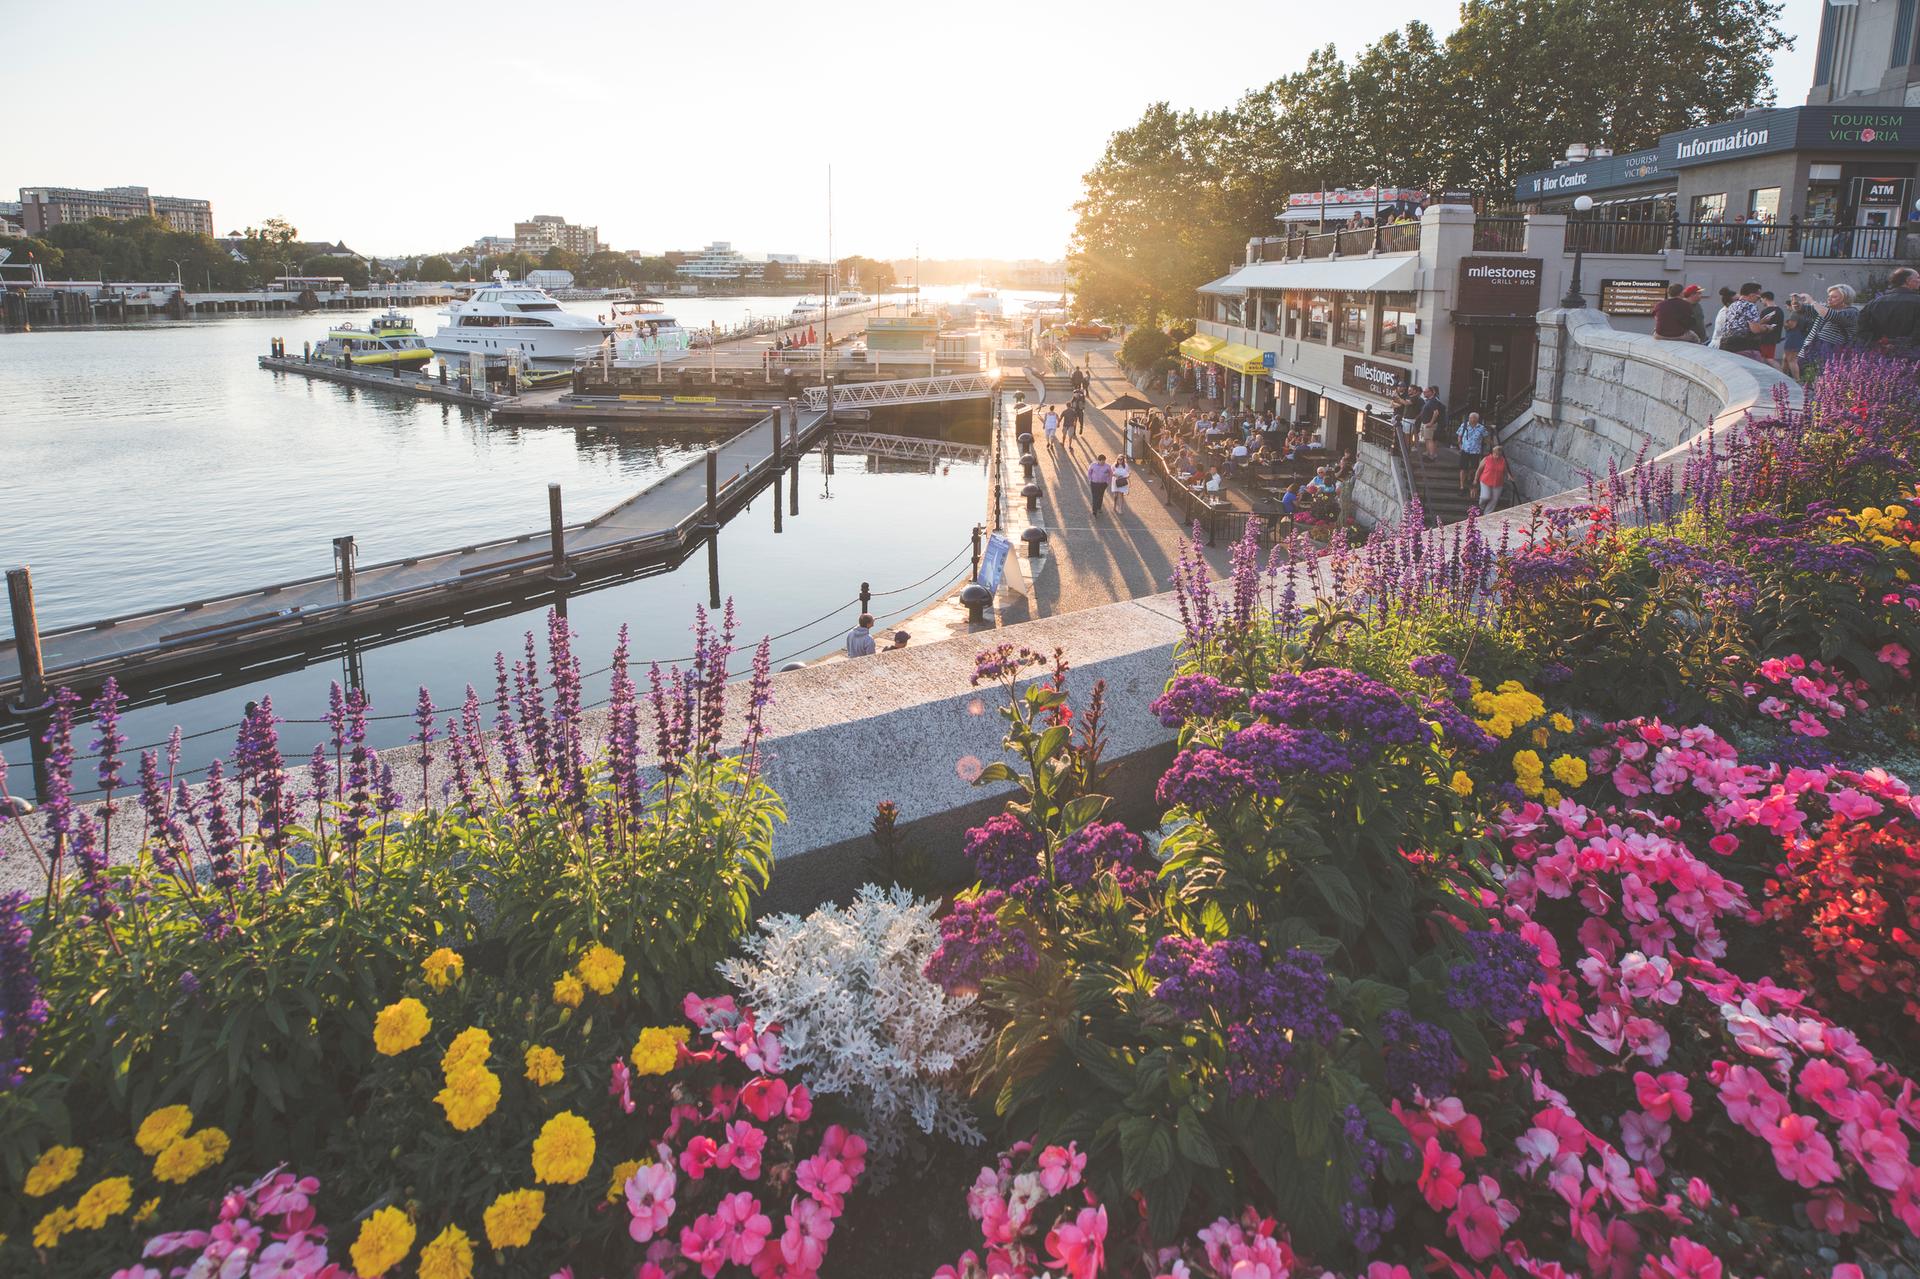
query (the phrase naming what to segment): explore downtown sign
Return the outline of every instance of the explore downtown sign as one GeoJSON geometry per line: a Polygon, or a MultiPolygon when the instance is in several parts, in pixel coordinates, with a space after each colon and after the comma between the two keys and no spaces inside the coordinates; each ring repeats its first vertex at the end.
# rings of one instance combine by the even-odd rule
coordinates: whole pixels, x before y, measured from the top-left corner
{"type": "Polygon", "coordinates": [[[1920,156],[1920,109],[1904,108],[1807,106],[1754,112],[1736,121],[1665,134],[1655,148],[1529,174],[1518,180],[1516,195],[1522,202],[1658,183],[1679,168],[1789,151],[1818,152],[1901,152],[1920,156]]]}

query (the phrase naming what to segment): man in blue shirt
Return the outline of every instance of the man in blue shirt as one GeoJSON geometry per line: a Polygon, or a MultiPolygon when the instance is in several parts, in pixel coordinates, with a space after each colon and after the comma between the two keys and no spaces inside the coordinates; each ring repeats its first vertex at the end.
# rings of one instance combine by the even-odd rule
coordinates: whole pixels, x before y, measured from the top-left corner
{"type": "Polygon", "coordinates": [[[1471,412],[1458,431],[1457,445],[1460,454],[1459,477],[1459,493],[1463,496],[1469,496],[1469,486],[1476,482],[1480,464],[1486,453],[1489,433],[1478,412],[1471,412]]]}

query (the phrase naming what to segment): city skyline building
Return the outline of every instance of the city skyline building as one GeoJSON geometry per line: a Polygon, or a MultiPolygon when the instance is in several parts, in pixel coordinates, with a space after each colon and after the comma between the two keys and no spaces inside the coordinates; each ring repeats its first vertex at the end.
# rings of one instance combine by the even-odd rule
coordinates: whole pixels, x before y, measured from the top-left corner
{"type": "Polygon", "coordinates": [[[215,233],[210,201],[198,198],[152,195],[145,186],[127,186],[92,189],[45,186],[32,186],[19,189],[20,223],[28,235],[39,235],[56,226],[101,219],[124,220],[151,216],[166,224],[171,230],[211,236],[215,233]]]}
{"type": "Polygon", "coordinates": [[[601,250],[597,226],[586,226],[570,223],[562,216],[542,214],[514,224],[514,246],[517,250],[538,254],[557,248],[586,257],[601,250]]]}

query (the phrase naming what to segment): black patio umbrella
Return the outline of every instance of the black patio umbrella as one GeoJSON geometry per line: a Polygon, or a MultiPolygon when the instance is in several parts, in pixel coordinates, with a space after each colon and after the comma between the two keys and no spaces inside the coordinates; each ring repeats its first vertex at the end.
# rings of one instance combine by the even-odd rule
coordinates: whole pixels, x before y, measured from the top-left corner
{"type": "Polygon", "coordinates": [[[1102,406],[1102,411],[1135,411],[1152,409],[1155,405],[1132,393],[1127,393],[1102,406]]]}

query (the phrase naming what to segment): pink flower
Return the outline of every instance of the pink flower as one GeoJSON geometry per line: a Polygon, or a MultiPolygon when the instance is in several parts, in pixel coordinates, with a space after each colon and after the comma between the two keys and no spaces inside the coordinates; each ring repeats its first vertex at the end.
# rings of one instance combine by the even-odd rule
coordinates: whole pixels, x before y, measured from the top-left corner
{"type": "Polygon", "coordinates": [[[1788,725],[1790,732],[1812,738],[1828,736],[1829,730],[1818,718],[1809,711],[1802,709],[1788,725]]]}
{"type": "Polygon", "coordinates": [[[164,1279],[162,1271],[139,1264],[118,1270],[112,1273],[111,1279],[164,1279]]]}
{"type": "Polygon", "coordinates": [[[726,1143],[719,1148],[715,1160],[716,1167],[732,1167],[743,1179],[754,1180],[760,1175],[762,1155],[767,1139],[765,1133],[747,1120],[736,1120],[725,1127],[726,1143]]]}
{"type": "Polygon", "coordinates": [[[673,1197],[677,1180],[671,1166],[663,1161],[641,1166],[626,1182],[624,1188],[627,1205],[632,1218],[629,1228],[630,1235],[637,1242],[644,1243],[663,1232],[677,1205],[673,1197]]]}
{"type": "Polygon", "coordinates": [[[1104,1241],[1107,1231],[1107,1214],[1104,1206],[1081,1209],[1070,1222],[1064,1218],[1046,1236],[1046,1246],[1050,1263],[1063,1269],[1070,1279],[1093,1279],[1100,1274],[1104,1264],[1104,1241]]]}
{"type": "Polygon", "coordinates": [[[1653,1119],[1668,1122],[1676,1119],[1681,1122],[1690,1122],[1693,1108],[1685,1077],[1675,1072],[1665,1072],[1656,1077],[1643,1071],[1634,1073],[1633,1079],[1639,1104],[1653,1119]]]}
{"type": "Polygon", "coordinates": [[[708,1027],[710,1022],[721,1025],[729,1025],[739,1017],[735,1003],[731,996],[722,996],[712,999],[704,999],[689,991],[683,1001],[683,1012],[688,1021],[697,1027],[704,1029],[708,1027]]]}
{"type": "Polygon", "coordinates": [[[1809,1218],[1815,1227],[1835,1235],[1855,1233],[1874,1216],[1871,1212],[1837,1192],[1824,1191],[1815,1195],[1806,1206],[1809,1218]]]}
{"type": "Polygon", "coordinates": [[[1672,1279],[1722,1279],[1723,1265],[1710,1249],[1684,1238],[1676,1237],[1671,1242],[1668,1254],[1654,1260],[1650,1268],[1655,1275],[1668,1276],[1672,1279]]]}
{"type": "Polygon", "coordinates": [[[1846,787],[1827,795],[1830,809],[1836,818],[1852,821],[1864,820],[1878,815],[1885,810],[1882,804],[1853,787],[1846,787]]]}
{"type": "Polygon", "coordinates": [[[1718,1086],[1721,1101],[1730,1119],[1759,1136],[1787,1112],[1788,1105],[1784,1097],[1773,1088],[1758,1070],[1744,1065],[1736,1065],[1727,1069],[1718,1086]]]}
{"type": "Polygon", "coordinates": [[[864,1173],[867,1144],[863,1138],[836,1124],[829,1126],[822,1136],[820,1153],[833,1157],[841,1161],[850,1177],[857,1179],[864,1173]]]}
{"type": "Polygon", "coordinates": [[[1041,1154],[1038,1161],[1040,1184],[1048,1196],[1060,1194],[1064,1190],[1080,1184],[1087,1162],[1085,1154],[1077,1151],[1076,1143],[1069,1143],[1068,1147],[1049,1146],[1041,1154]]]}
{"type": "Polygon", "coordinates": [[[1667,1123],[1637,1111],[1628,1111],[1621,1116],[1622,1141],[1630,1158],[1645,1165],[1655,1173],[1663,1171],[1664,1166],[1660,1153],[1671,1135],[1671,1128],[1667,1123]]]}
{"type": "Polygon", "coordinates": [[[1813,1118],[1789,1112],[1779,1119],[1775,1126],[1764,1134],[1772,1149],[1780,1175],[1806,1189],[1837,1179],[1840,1169],[1833,1156],[1832,1146],[1813,1118]]]}
{"type": "Polygon", "coordinates": [[[1876,654],[1879,661],[1904,673],[1911,658],[1908,650],[1898,643],[1887,643],[1876,654]]]}
{"type": "Polygon", "coordinates": [[[1855,1263],[1837,1263],[1831,1273],[1831,1279],[1864,1279],[1862,1268],[1855,1263]]]}
{"type": "Polygon", "coordinates": [[[1460,1158],[1456,1154],[1442,1150],[1437,1140],[1431,1137],[1426,1140],[1423,1155],[1423,1165],[1418,1182],[1418,1187],[1429,1205],[1437,1211],[1453,1207],[1458,1201],[1465,1178],[1460,1158]]]}
{"type": "Polygon", "coordinates": [[[286,1240],[269,1244],[260,1254],[249,1273],[250,1279],[311,1279],[328,1263],[327,1249],[323,1243],[298,1232],[286,1240]]]}
{"type": "Polygon", "coordinates": [[[1846,1071],[1825,1060],[1814,1058],[1802,1067],[1794,1091],[1815,1104],[1836,1120],[1844,1120],[1852,1117],[1858,1107],[1858,1100],[1851,1086],[1851,1079],[1846,1071]]]}
{"type": "Polygon", "coordinates": [[[776,1077],[761,1077],[753,1080],[742,1088],[738,1096],[738,1103],[756,1119],[764,1124],[783,1112],[789,1100],[789,1087],[785,1081],[776,1077]]]}
{"type": "Polygon", "coordinates": [[[727,1259],[736,1265],[747,1266],[763,1249],[772,1230],[770,1218],[760,1210],[760,1205],[753,1195],[743,1191],[724,1196],[715,1210],[715,1217],[723,1227],[723,1238],[727,1259]]]}
{"type": "Polygon", "coordinates": [[[703,1214],[681,1231],[680,1246],[681,1255],[699,1266],[705,1279],[713,1279],[728,1260],[727,1240],[728,1228],[715,1214],[703,1214]]]}
{"type": "Polygon", "coordinates": [[[794,1085],[788,1095],[785,1110],[786,1118],[797,1123],[803,1123],[811,1116],[812,1110],[811,1097],[805,1085],[794,1085]]]}
{"type": "Polygon", "coordinates": [[[623,1112],[627,1114],[634,1113],[636,1105],[631,1096],[631,1072],[624,1060],[615,1059],[611,1067],[609,1094],[617,1099],[623,1112]]]}
{"type": "Polygon", "coordinates": [[[720,1032],[717,1038],[720,1045],[733,1054],[749,1069],[757,1073],[777,1071],[780,1055],[780,1045],[777,1037],[771,1031],[756,1032],[750,1019],[745,1019],[720,1032]]]}
{"type": "Polygon", "coordinates": [[[260,1211],[268,1215],[284,1216],[309,1207],[309,1197],[318,1192],[321,1183],[314,1177],[296,1178],[293,1174],[282,1173],[260,1192],[257,1203],[260,1211]]]}
{"type": "Polygon", "coordinates": [[[795,1179],[799,1188],[838,1215],[841,1210],[844,1195],[852,1188],[852,1178],[842,1161],[824,1153],[801,1161],[796,1168],[795,1179]]]}
{"type": "Polygon", "coordinates": [[[834,1217],[828,1210],[811,1198],[799,1197],[794,1200],[785,1222],[786,1227],[779,1244],[779,1251],[788,1262],[798,1269],[817,1271],[824,1260],[827,1240],[834,1232],[834,1217]]]}
{"type": "Polygon", "coordinates": [[[708,1169],[718,1164],[718,1146],[710,1136],[696,1135],[689,1142],[679,1159],[680,1167],[693,1180],[702,1179],[708,1169]]]}
{"type": "Polygon", "coordinates": [[[142,1249],[142,1258],[165,1257],[184,1250],[201,1250],[209,1242],[210,1236],[206,1231],[191,1230],[165,1233],[150,1238],[142,1249]]]}
{"type": "Polygon", "coordinates": [[[1498,1188],[1491,1178],[1483,1178],[1477,1182],[1460,1187],[1457,1203],[1447,1222],[1447,1232],[1457,1238],[1469,1256],[1476,1260],[1485,1260],[1497,1251],[1509,1220],[1503,1220],[1502,1204],[1508,1210],[1513,1206],[1498,1198],[1498,1188]],[[1483,1187],[1493,1185],[1491,1198],[1483,1187]]]}
{"type": "MultiPolygon", "coordinates": [[[[796,1265],[785,1258],[778,1248],[769,1247],[762,1250],[754,1259],[752,1273],[756,1279],[817,1279],[817,1270],[796,1265]]],[[[955,1271],[949,1266],[935,1272],[935,1279],[939,1279],[943,1272],[951,1273],[958,1277],[959,1272],[955,1271]]]]}

